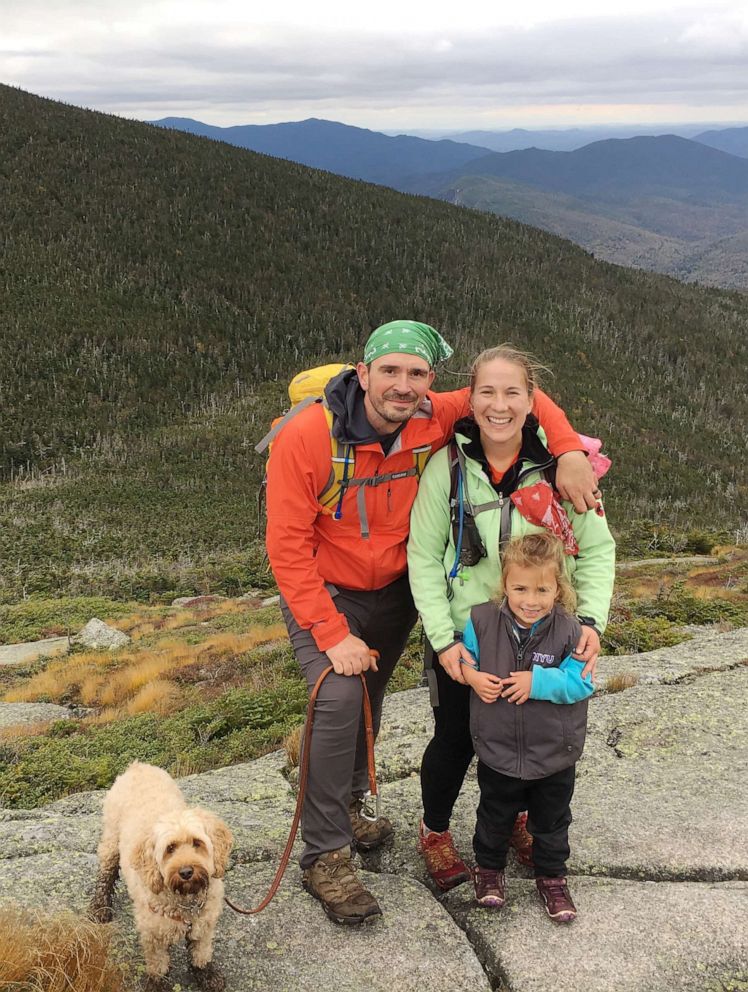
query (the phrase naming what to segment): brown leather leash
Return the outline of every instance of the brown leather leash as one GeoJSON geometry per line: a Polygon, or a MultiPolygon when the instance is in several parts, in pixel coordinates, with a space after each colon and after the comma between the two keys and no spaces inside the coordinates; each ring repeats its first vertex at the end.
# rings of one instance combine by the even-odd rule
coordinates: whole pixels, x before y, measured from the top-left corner
{"type": "MultiPolygon", "coordinates": [[[[321,674],[314,686],[308,702],[296,806],[288,839],[274,879],[267,894],[259,905],[252,909],[241,908],[224,896],[225,903],[238,914],[247,915],[255,915],[265,909],[277,892],[289,862],[299,825],[306,792],[315,704],[319,690],[324,680],[334,670],[331,664],[321,674]]],[[[363,706],[366,740],[369,789],[370,795],[376,799],[378,809],[378,796],[374,756],[374,736],[372,710],[364,673],[360,673],[363,692],[363,706]]],[[[371,651],[371,656],[378,659],[378,652],[371,651]]]]}

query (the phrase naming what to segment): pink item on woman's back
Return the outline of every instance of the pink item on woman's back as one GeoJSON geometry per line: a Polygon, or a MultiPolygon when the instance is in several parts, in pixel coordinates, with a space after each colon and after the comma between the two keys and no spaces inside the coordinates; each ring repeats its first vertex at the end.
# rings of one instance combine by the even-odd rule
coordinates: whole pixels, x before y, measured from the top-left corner
{"type": "Polygon", "coordinates": [[[599,438],[592,438],[579,433],[579,437],[588,455],[590,464],[598,480],[604,476],[612,465],[612,460],[601,452],[602,442],[599,438]]]}

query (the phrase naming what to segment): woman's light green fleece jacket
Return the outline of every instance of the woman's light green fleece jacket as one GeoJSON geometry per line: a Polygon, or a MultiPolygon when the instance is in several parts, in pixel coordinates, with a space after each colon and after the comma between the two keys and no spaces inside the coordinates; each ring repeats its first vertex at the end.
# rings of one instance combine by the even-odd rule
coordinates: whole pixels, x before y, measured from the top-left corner
{"type": "MultiPolygon", "coordinates": [[[[500,513],[498,509],[485,511],[474,518],[488,554],[475,566],[462,568],[452,583],[453,597],[448,598],[448,576],[454,561],[455,549],[450,518],[450,445],[434,454],[425,470],[412,511],[408,547],[408,564],[411,589],[429,641],[437,652],[453,643],[456,633],[464,631],[471,607],[487,601],[496,594],[500,577],[499,545],[500,513]]],[[[615,543],[604,518],[591,511],[579,515],[565,500],[563,505],[569,515],[579,549],[578,557],[566,556],[567,569],[577,595],[577,616],[594,619],[598,631],[602,633],[607,622],[614,581],[615,543]]],[[[497,494],[479,462],[466,456],[470,501],[476,505],[497,499],[497,494]]],[[[543,531],[525,519],[514,507],[511,514],[511,538],[543,531]]],[[[520,489],[542,480],[540,471],[532,471],[520,482],[520,489]]],[[[462,449],[469,439],[458,433],[455,439],[462,449]]],[[[533,468],[532,463],[524,462],[522,471],[533,468]]],[[[537,435],[545,444],[545,436],[540,428],[537,435]]]]}

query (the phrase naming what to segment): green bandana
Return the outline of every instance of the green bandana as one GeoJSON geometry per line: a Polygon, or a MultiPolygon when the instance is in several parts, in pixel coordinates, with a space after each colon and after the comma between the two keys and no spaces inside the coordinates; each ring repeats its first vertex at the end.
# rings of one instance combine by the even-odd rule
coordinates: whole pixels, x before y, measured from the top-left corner
{"type": "Polygon", "coordinates": [[[388,354],[399,353],[423,357],[428,363],[430,368],[434,368],[437,362],[447,359],[453,354],[453,350],[433,327],[424,323],[407,320],[397,320],[382,325],[373,331],[365,345],[363,360],[367,366],[375,359],[388,354]]]}

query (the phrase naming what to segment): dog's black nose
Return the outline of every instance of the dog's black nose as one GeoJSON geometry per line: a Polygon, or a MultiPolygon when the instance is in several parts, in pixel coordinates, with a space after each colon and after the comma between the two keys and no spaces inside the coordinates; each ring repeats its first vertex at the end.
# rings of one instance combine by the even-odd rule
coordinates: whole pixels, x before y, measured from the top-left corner
{"type": "Polygon", "coordinates": [[[186,866],[179,869],[179,875],[183,880],[187,880],[191,879],[194,873],[192,866],[186,866]]]}

